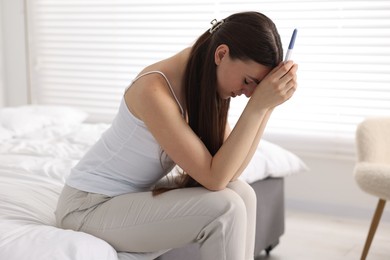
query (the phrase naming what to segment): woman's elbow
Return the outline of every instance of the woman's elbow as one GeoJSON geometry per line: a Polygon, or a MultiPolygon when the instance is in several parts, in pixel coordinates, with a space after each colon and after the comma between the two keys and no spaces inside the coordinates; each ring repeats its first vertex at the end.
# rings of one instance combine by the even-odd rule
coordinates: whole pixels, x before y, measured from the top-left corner
{"type": "Polygon", "coordinates": [[[219,181],[220,182],[214,181],[216,182],[210,182],[204,185],[203,186],[207,189],[211,191],[218,191],[222,190],[226,188],[228,183],[226,183],[219,181]]]}

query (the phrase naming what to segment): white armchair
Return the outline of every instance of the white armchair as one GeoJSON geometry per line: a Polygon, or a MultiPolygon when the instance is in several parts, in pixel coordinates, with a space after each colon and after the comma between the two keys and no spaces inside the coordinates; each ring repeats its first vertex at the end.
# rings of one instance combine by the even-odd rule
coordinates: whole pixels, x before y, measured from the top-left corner
{"type": "Polygon", "coordinates": [[[365,260],[367,256],[370,246],[381,218],[386,201],[390,199],[390,117],[382,117],[380,118],[368,118],[358,125],[356,133],[356,140],[358,161],[355,167],[354,172],[356,181],[361,189],[366,192],[379,198],[377,206],[366,241],[362,254],[361,260],[365,260]]]}

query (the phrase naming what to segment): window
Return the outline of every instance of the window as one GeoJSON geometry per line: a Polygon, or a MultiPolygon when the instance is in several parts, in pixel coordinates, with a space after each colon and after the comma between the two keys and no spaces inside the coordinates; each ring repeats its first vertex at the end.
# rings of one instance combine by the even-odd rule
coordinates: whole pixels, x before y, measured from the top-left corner
{"type": "MultiPolygon", "coordinates": [[[[251,0],[237,1],[168,1],[146,0],[141,3],[122,0],[81,0],[77,1],[53,0],[27,1],[31,89],[33,103],[70,105],[83,108],[90,113],[93,121],[109,121],[115,113],[124,89],[144,66],[166,57],[188,46],[204,31],[209,28],[211,19],[220,19],[234,12],[250,10],[260,11],[275,21],[282,38],[283,46],[287,47],[293,28],[299,28],[293,58],[299,65],[299,89],[291,100],[276,109],[267,127],[265,137],[301,154],[324,155],[352,158],[354,152],[353,143],[356,125],[365,117],[390,114],[390,2],[386,1],[255,1],[251,0]]],[[[232,101],[231,122],[235,122],[246,102],[246,98],[237,98],[232,101]]]]}

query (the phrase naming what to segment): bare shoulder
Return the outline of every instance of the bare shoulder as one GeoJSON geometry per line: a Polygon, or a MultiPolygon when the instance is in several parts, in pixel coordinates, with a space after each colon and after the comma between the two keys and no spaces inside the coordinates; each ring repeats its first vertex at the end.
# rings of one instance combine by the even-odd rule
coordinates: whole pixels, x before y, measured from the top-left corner
{"type": "Polygon", "coordinates": [[[157,111],[163,108],[170,110],[179,110],[175,101],[170,91],[167,83],[163,76],[158,73],[152,73],[141,77],[135,81],[125,94],[125,99],[127,106],[132,113],[138,118],[142,120],[145,113],[153,113],[153,111],[157,111]]]}

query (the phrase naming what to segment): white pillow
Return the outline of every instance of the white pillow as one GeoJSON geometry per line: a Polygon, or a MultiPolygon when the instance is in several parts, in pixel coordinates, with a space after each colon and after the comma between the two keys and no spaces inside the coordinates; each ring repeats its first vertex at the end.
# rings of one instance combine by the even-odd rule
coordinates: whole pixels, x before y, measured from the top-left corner
{"type": "Polygon", "coordinates": [[[43,128],[44,127],[54,125],[62,125],[77,124],[83,122],[87,118],[88,114],[78,109],[70,107],[64,106],[35,105],[27,105],[29,106],[8,107],[0,109],[0,126],[12,132],[16,135],[20,135],[43,128]]]}
{"type": "Polygon", "coordinates": [[[264,179],[268,177],[284,177],[301,172],[304,172],[308,170],[307,166],[298,156],[291,152],[277,145],[272,143],[265,140],[261,140],[259,145],[252,159],[240,177],[240,179],[244,180],[249,183],[264,179]]]}

